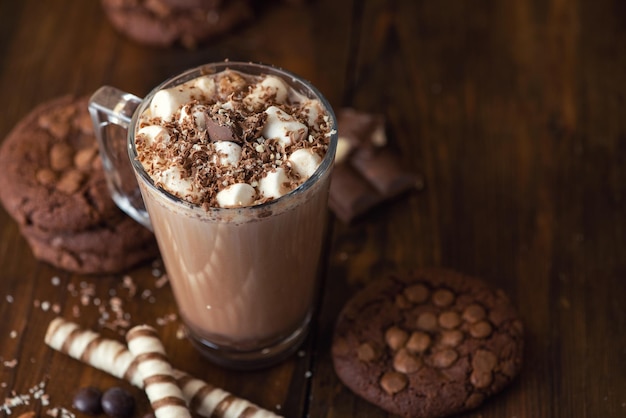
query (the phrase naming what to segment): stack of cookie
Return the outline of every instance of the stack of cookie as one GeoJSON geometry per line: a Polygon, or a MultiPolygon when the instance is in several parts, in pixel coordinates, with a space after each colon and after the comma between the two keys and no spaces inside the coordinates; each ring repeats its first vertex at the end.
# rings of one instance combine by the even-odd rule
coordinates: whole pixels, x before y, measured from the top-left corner
{"type": "Polygon", "coordinates": [[[253,17],[253,11],[249,0],[102,0],[102,6],[111,24],[122,34],[139,43],[152,46],[165,47],[180,45],[190,49],[210,40],[249,20],[253,17]]]}
{"type": "Polygon", "coordinates": [[[4,140],[0,149],[0,200],[9,214],[19,224],[20,230],[37,258],[60,268],[84,274],[116,273],[158,256],[158,249],[152,233],[121,212],[110,198],[87,106],[87,99],[67,96],[40,105],[17,124],[4,140]]]}

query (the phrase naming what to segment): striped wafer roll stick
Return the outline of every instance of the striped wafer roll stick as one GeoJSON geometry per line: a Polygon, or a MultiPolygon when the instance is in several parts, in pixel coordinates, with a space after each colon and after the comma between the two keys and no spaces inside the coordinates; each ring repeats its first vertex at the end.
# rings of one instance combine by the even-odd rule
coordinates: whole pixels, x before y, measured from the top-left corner
{"type": "Polygon", "coordinates": [[[174,369],[174,374],[184,394],[185,398],[189,400],[190,407],[201,415],[206,417],[241,418],[278,418],[279,416],[269,411],[264,410],[248,401],[237,397],[223,390],[208,384],[185,373],[174,369]]]}
{"type": "Polygon", "coordinates": [[[172,368],[167,358],[164,347],[159,338],[157,332],[153,327],[146,325],[139,325],[129,330],[126,335],[128,349],[137,361],[137,366],[144,383],[144,390],[149,399],[156,418],[191,418],[182,392],[172,372],[172,368]]]}
{"type": "Polygon", "coordinates": [[[104,338],[99,334],[89,330],[82,329],[76,324],[59,317],[50,322],[45,337],[45,343],[54,349],[115,376],[128,381],[135,386],[143,387],[143,382],[137,370],[137,365],[132,354],[128,350],[126,346],[116,340],[104,338]]]}
{"type": "MultiPolygon", "coordinates": [[[[81,329],[77,324],[59,317],[51,321],[45,336],[45,343],[55,350],[59,351],[98,369],[130,382],[139,388],[143,388],[143,382],[134,357],[126,346],[115,340],[105,338],[90,330],[81,329]]],[[[177,380],[189,407],[201,416],[208,418],[282,418],[272,412],[263,409],[243,399],[238,398],[231,394],[205,382],[190,376],[184,372],[173,369],[173,373],[177,380]]]]}

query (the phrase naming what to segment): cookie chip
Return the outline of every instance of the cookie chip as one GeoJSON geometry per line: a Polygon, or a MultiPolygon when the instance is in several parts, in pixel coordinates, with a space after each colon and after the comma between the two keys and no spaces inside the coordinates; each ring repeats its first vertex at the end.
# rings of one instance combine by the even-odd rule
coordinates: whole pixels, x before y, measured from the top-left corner
{"type": "Polygon", "coordinates": [[[332,344],[332,356],[335,370],[342,382],[358,395],[394,414],[421,418],[441,417],[476,408],[487,398],[503,389],[518,373],[522,365],[523,333],[522,324],[508,299],[502,292],[493,290],[480,280],[442,269],[425,269],[402,276],[396,275],[373,282],[354,296],[343,309],[337,321],[332,344]]]}
{"type": "Polygon", "coordinates": [[[121,212],[119,216],[109,220],[96,227],[81,231],[69,233],[58,232],[52,233],[33,226],[21,226],[21,233],[26,238],[36,257],[60,268],[78,273],[88,274],[99,273],[116,273],[124,271],[141,262],[153,259],[159,254],[154,235],[148,230],[121,212]]]}
{"type": "Polygon", "coordinates": [[[110,22],[118,31],[136,42],[147,45],[162,47],[168,47],[178,44],[191,48],[225,33],[253,17],[253,11],[249,0],[186,0],[182,1],[166,0],[101,0],[103,8],[110,22]]]}
{"type": "Polygon", "coordinates": [[[78,99],[68,96],[48,102],[37,107],[20,121],[6,137],[0,149],[0,199],[8,213],[21,225],[33,225],[49,231],[75,231],[93,227],[110,218],[119,214],[119,210],[110,198],[100,160],[91,120],[88,113],[86,98],[78,99]]]}

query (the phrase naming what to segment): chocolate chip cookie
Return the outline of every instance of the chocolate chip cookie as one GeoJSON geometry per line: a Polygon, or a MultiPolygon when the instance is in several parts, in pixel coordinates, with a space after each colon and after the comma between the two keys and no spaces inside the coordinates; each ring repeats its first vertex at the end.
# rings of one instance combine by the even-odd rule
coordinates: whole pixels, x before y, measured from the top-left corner
{"type": "Polygon", "coordinates": [[[408,417],[426,418],[441,417],[476,408],[486,399],[506,387],[520,370],[522,363],[523,339],[523,326],[508,298],[500,291],[491,290],[483,281],[444,269],[425,269],[401,275],[395,275],[375,281],[362,290],[347,303],[337,320],[332,347],[332,356],[336,373],[345,385],[358,395],[392,413],[408,417]]]}
{"type": "Polygon", "coordinates": [[[110,197],[87,105],[87,99],[65,96],[38,106],[20,121],[6,137],[0,148],[0,200],[7,211],[18,224],[36,258],[63,269],[79,273],[113,273],[120,272],[158,255],[158,250],[153,234],[120,211],[110,197]]]}
{"type": "Polygon", "coordinates": [[[223,34],[253,17],[253,11],[249,0],[186,0],[182,1],[168,0],[101,0],[103,8],[112,25],[121,33],[133,40],[142,44],[160,47],[170,47],[176,45],[182,45],[187,48],[191,48],[223,34]]]}
{"type": "Polygon", "coordinates": [[[87,106],[87,99],[67,96],[44,103],[37,107],[21,120],[6,137],[0,148],[0,199],[8,213],[21,225],[33,225],[49,231],[76,231],[92,227],[118,214],[118,209],[109,195],[87,106]]]}
{"type": "Polygon", "coordinates": [[[33,226],[22,226],[20,230],[37,258],[60,268],[82,274],[98,274],[122,272],[144,261],[154,259],[158,254],[158,248],[152,233],[129,217],[120,212],[120,216],[109,220],[96,227],[82,231],[64,232],[56,231],[52,233],[33,226]]]}

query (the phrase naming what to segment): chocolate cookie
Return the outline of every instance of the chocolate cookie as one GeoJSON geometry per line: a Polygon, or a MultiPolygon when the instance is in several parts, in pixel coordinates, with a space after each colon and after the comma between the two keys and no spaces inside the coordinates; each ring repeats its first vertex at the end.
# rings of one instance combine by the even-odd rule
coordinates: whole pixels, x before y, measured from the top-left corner
{"type": "Polygon", "coordinates": [[[155,258],[159,254],[154,235],[148,230],[121,212],[119,216],[109,220],[96,227],[85,230],[68,233],[59,232],[51,233],[33,226],[22,226],[21,231],[31,247],[36,257],[60,268],[78,273],[88,274],[97,273],[116,273],[124,271],[141,262],[155,258]]]}
{"type": "Polygon", "coordinates": [[[21,120],[6,137],[0,148],[0,199],[8,213],[21,225],[33,225],[49,231],[78,231],[95,226],[119,213],[119,209],[115,205],[109,195],[97,148],[91,120],[87,108],[87,99],[78,99],[67,96],[40,105],[21,120]]]}
{"type": "Polygon", "coordinates": [[[15,126],[0,148],[0,199],[7,211],[19,224],[20,231],[27,240],[36,258],[77,273],[117,273],[158,255],[158,249],[152,233],[141,226],[117,208],[109,194],[87,106],[87,99],[67,96],[40,105],[15,126]]]}
{"type": "Polygon", "coordinates": [[[394,414],[422,418],[442,417],[478,407],[487,398],[503,389],[518,373],[522,365],[523,333],[522,324],[507,297],[501,292],[490,289],[484,282],[452,271],[440,269],[425,269],[402,276],[395,275],[373,282],[352,298],[343,309],[336,325],[332,348],[332,357],[337,375],[354,393],[394,414]]]}
{"type": "Polygon", "coordinates": [[[192,48],[217,36],[223,34],[244,22],[251,19],[254,14],[249,0],[186,0],[182,1],[170,0],[102,0],[102,6],[109,20],[118,31],[136,42],[152,46],[167,47],[180,44],[188,48],[192,48]]]}

